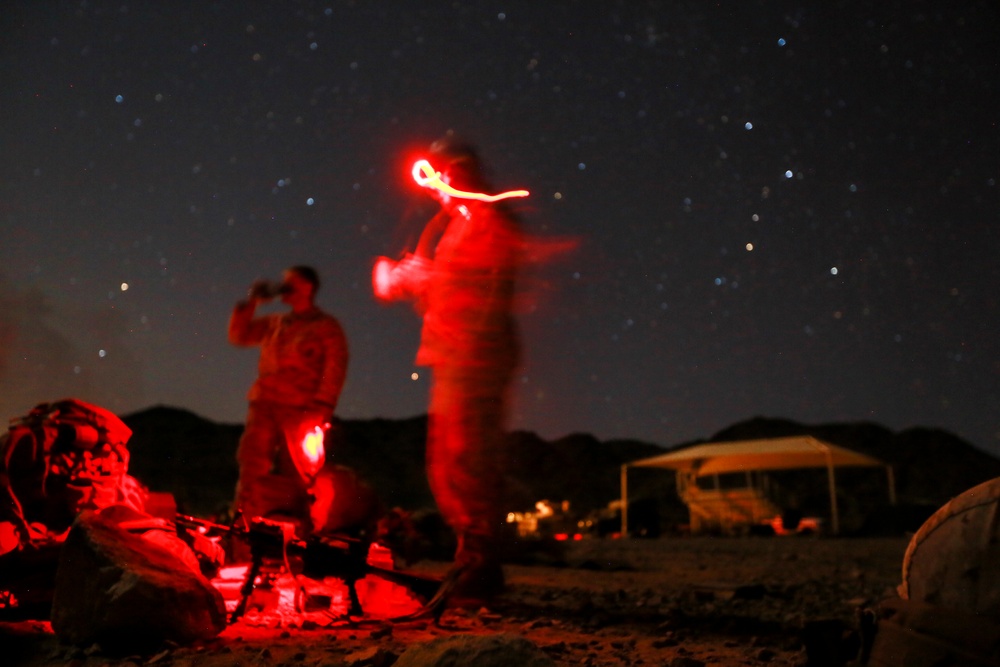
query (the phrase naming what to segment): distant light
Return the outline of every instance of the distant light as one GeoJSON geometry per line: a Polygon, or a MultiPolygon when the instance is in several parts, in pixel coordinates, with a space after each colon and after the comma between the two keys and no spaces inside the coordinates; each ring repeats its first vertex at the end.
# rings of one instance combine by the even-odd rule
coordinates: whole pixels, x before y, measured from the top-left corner
{"type": "Polygon", "coordinates": [[[831,275],[838,275],[839,272],[837,267],[832,267],[830,270],[831,275]]]}
{"type": "Polygon", "coordinates": [[[128,290],[129,288],[129,286],[127,282],[123,282],[120,287],[123,292],[128,290]]]}
{"type": "Polygon", "coordinates": [[[556,192],[555,194],[554,192],[553,198],[557,200],[561,200],[563,196],[561,192],[556,192]]]}
{"type": "Polygon", "coordinates": [[[783,38],[779,38],[777,44],[782,47],[786,45],[786,40],[783,38]]]}
{"type": "Polygon", "coordinates": [[[312,206],[315,202],[314,198],[311,197],[307,199],[306,202],[308,206],[312,206]]]}
{"type": "Polygon", "coordinates": [[[790,170],[786,170],[785,174],[784,174],[787,179],[791,179],[793,176],[793,172],[790,170]]]}
{"type": "Polygon", "coordinates": [[[411,376],[411,380],[416,381],[419,379],[419,373],[416,372],[412,372],[410,378],[411,376]]]}
{"type": "Polygon", "coordinates": [[[124,98],[123,97],[122,95],[118,95],[115,97],[115,101],[120,104],[122,103],[124,98]]]}
{"type": "Polygon", "coordinates": [[[506,18],[506,14],[502,12],[500,13],[499,13],[497,18],[498,18],[499,21],[504,21],[506,18]]]}
{"type": "Polygon", "coordinates": [[[310,49],[314,51],[318,49],[318,45],[316,42],[312,42],[310,45],[310,49]]]}
{"type": "Polygon", "coordinates": [[[586,168],[586,164],[582,162],[580,164],[579,162],[577,166],[580,171],[587,169],[586,168]]]}
{"type": "Polygon", "coordinates": [[[746,122],[744,126],[746,130],[750,130],[753,129],[753,125],[752,122],[748,122],[750,121],[746,122]]]}
{"type": "Polygon", "coordinates": [[[754,246],[753,243],[747,243],[746,246],[745,245],[747,251],[749,252],[754,250],[754,246]]]}
{"type": "Polygon", "coordinates": [[[105,357],[107,353],[106,350],[102,349],[100,349],[98,353],[99,357],[103,358],[105,357]]]}
{"type": "Polygon", "coordinates": [[[753,214],[751,217],[751,218],[754,222],[758,222],[760,219],[759,215],[757,214],[753,214]]]}

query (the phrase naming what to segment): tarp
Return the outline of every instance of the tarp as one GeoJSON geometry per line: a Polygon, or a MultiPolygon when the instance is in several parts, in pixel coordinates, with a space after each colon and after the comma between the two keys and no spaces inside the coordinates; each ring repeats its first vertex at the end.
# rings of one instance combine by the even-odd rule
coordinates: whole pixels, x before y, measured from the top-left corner
{"type": "Polygon", "coordinates": [[[628,530],[627,515],[628,508],[627,469],[631,467],[666,468],[697,477],[729,473],[814,468],[827,468],[827,473],[834,535],[839,533],[839,515],[836,497],[835,468],[848,466],[885,467],[888,475],[890,503],[895,504],[895,490],[892,467],[877,459],[843,447],[824,442],[812,436],[791,436],[787,437],[725,442],[706,443],[621,465],[622,514],[622,534],[627,535],[628,530]]]}
{"type": "Polygon", "coordinates": [[[659,467],[694,472],[698,477],[703,476],[755,470],[774,470],[825,467],[862,466],[885,466],[884,462],[861,453],[821,441],[811,436],[793,436],[778,438],[701,444],[672,452],[628,463],[628,467],[659,467]]]}

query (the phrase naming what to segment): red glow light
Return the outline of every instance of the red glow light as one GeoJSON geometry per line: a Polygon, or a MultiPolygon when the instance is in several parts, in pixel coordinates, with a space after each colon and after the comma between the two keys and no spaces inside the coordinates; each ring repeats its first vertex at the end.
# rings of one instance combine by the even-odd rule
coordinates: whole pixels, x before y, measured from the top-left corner
{"type": "Polygon", "coordinates": [[[311,464],[315,465],[325,458],[324,439],[324,430],[322,426],[315,426],[312,430],[306,433],[301,443],[302,449],[311,464]]]}
{"type": "Polygon", "coordinates": [[[493,202],[508,198],[527,197],[530,193],[526,190],[514,190],[492,195],[482,193],[466,192],[452,187],[441,180],[441,173],[434,170],[426,159],[420,159],[413,164],[412,171],[413,178],[418,185],[435,189],[446,195],[456,198],[465,199],[472,199],[487,202],[493,202]]]}

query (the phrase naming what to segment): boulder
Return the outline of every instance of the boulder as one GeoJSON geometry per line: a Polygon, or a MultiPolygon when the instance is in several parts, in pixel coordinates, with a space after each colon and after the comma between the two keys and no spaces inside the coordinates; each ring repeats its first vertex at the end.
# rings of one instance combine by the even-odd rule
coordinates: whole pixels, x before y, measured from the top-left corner
{"type": "Polygon", "coordinates": [[[554,661],[532,642],[520,636],[509,634],[497,634],[495,635],[458,635],[439,638],[427,643],[414,645],[401,654],[393,667],[456,667],[468,665],[479,667],[554,667],[554,661]]]}
{"type": "Polygon", "coordinates": [[[63,546],[56,574],[51,617],[52,628],[62,642],[79,646],[99,645],[104,651],[112,653],[152,651],[167,642],[186,644],[215,637],[227,626],[223,597],[204,576],[194,570],[173,550],[125,530],[112,518],[85,511],[76,520],[63,546]]]}

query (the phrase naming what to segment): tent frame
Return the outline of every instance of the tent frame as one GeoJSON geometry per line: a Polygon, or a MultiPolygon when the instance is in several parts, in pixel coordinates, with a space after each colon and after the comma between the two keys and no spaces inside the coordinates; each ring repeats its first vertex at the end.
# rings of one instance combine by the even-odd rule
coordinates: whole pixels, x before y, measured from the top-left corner
{"type": "MultiPolygon", "coordinates": [[[[825,467],[827,471],[828,491],[830,500],[832,531],[835,536],[840,534],[839,512],[836,491],[835,452],[844,452],[854,457],[850,463],[841,463],[840,466],[884,466],[887,473],[889,499],[891,506],[897,503],[894,474],[892,466],[871,457],[823,442],[811,436],[794,436],[788,438],[764,439],[753,441],[707,443],[717,449],[726,445],[745,447],[754,443],[770,443],[793,442],[800,446],[804,443],[822,454],[822,463],[809,464],[798,466],[788,466],[775,464],[743,469],[765,471],[785,468],[798,469],[825,467]]],[[[678,475],[681,469],[693,470],[697,478],[699,468],[709,461],[716,461],[725,457],[725,454],[717,454],[712,458],[683,457],[686,452],[695,450],[698,446],[621,465],[620,473],[621,499],[621,535],[628,538],[628,487],[627,472],[629,467],[660,467],[674,469],[678,475]],[[668,464],[658,463],[666,459],[675,459],[668,464]]]]}

